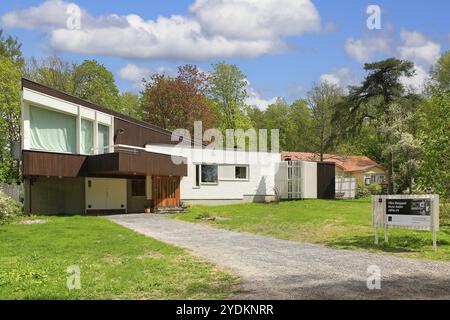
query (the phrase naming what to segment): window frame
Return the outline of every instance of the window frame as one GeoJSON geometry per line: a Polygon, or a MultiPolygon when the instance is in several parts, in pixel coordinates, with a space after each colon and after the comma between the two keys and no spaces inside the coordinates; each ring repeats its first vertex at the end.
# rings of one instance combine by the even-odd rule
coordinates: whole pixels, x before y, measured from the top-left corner
{"type": "Polygon", "coordinates": [[[249,179],[249,166],[247,165],[234,165],[235,169],[235,175],[234,180],[241,181],[248,181],[249,179]],[[240,178],[236,177],[237,173],[236,170],[239,168],[245,168],[245,178],[240,178]]]}
{"type": "Polygon", "coordinates": [[[203,185],[218,185],[219,181],[219,165],[217,164],[204,163],[200,164],[200,184],[203,185]],[[204,166],[215,167],[216,169],[216,181],[214,182],[204,182],[203,179],[203,168],[204,166]]]}
{"type": "Polygon", "coordinates": [[[62,154],[78,154],[79,135],[77,123],[78,119],[78,115],[61,110],[46,106],[35,103],[31,103],[27,105],[28,121],[29,121],[28,130],[29,147],[26,150],[55,153],[62,154]],[[73,151],[66,151],[52,150],[37,148],[32,145],[32,139],[31,137],[33,128],[32,123],[31,114],[33,109],[38,109],[50,112],[53,112],[62,115],[68,116],[74,118],[75,132],[75,142],[73,151]]]}
{"type": "MultiPolygon", "coordinates": [[[[131,197],[146,197],[146,180],[144,179],[132,179],[131,182],[131,197]],[[136,194],[135,185],[137,183],[142,183],[143,185],[143,194],[142,194],[138,192],[136,194]]],[[[138,191],[142,191],[142,186],[139,186],[137,190],[138,191]]]]}
{"type": "Polygon", "coordinates": [[[194,164],[194,187],[192,187],[196,189],[200,188],[201,182],[201,164],[194,164]]]}
{"type": "Polygon", "coordinates": [[[376,177],[376,179],[375,179],[377,183],[381,184],[385,183],[385,175],[383,174],[377,174],[376,177]]]}
{"type": "Polygon", "coordinates": [[[96,131],[97,129],[97,143],[96,150],[97,150],[96,154],[102,154],[109,153],[109,148],[111,145],[111,133],[110,135],[111,126],[103,123],[98,123],[97,126],[96,131]],[[106,146],[104,145],[100,147],[99,144],[99,133],[100,127],[104,127],[107,128],[107,137],[108,142],[106,146]]]}
{"type": "Polygon", "coordinates": [[[95,132],[94,132],[96,128],[95,127],[95,121],[81,116],[80,119],[80,128],[79,137],[80,143],[79,141],[80,147],[80,154],[83,155],[91,155],[95,154],[95,132]],[[82,125],[81,125],[83,121],[89,122],[92,126],[92,150],[88,153],[86,153],[82,150],[81,149],[82,131],[82,125]]]}

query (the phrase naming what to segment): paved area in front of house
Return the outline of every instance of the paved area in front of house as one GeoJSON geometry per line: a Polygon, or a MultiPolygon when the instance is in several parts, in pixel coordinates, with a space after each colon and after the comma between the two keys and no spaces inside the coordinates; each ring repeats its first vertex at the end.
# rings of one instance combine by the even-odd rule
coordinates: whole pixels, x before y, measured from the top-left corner
{"type": "Polygon", "coordinates": [[[240,286],[234,298],[241,299],[391,299],[450,299],[450,262],[407,259],[361,251],[341,250],[315,245],[275,239],[268,237],[244,233],[239,233],[197,224],[174,220],[162,215],[146,214],[130,214],[124,215],[107,216],[110,220],[144,235],[191,250],[194,254],[229,270],[240,277],[240,286]],[[368,268],[371,264],[377,266],[381,272],[381,290],[368,290],[367,286],[368,268]]]}

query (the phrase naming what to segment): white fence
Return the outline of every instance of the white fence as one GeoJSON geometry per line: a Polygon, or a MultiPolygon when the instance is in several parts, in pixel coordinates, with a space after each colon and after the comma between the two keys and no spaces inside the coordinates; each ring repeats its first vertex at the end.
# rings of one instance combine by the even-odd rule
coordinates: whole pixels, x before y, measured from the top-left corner
{"type": "Polygon", "coordinates": [[[301,180],[301,161],[283,161],[278,163],[275,178],[275,186],[278,192],[281,199],[302,199],[301,180]]]}
{"type": "Polygon", "coordinates": [[[0,191],[4,193],[18,202],[20,202],[20,192],[21,186],[19,185],[11,185],[1,182],[0,183],[0,191]]]}
{"type": "Polygon", "coordinates": [[[336,177],[335,182],[335,194],[337,199],[341,198],[342,199],[348,199],[355,198],[356,194],[356,179],[354,178],[344,178],[336,177]]]}

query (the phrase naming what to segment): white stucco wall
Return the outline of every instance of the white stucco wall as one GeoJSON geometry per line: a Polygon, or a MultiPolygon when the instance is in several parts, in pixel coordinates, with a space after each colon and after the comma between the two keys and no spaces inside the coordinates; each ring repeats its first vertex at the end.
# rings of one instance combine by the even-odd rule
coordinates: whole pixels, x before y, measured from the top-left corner
{"type": "Polygon", "coordinates": [[[217,200],[218,203],[236,200],[241,200],[252,201],[255,195],[260,202],[265,198],[271,199],[274,195],[274,191],[275,163],[279,162],[280,156],[278,153],[257,152],[249,152],[230,150],[195,149],[170,145],[146,145],[147,151],[179,156],[187,157],[187,163],[188,175],[181,180],[181,200],[202,203],[200,200],[208,200],[208,205],[211,200],[217,200]],[[195,164],[218,164],[218,184],[204,184],[202,182],[198,188],[195,184],[195,164]],[[248,179],[244,180],[238,180],[225,178],[227,167],[231,165],[243,165],[248,166],[248,179]]]}
{"type": "Polygon", "coordinates": [[[302,192],[302,198],[307,199],[317,199],[317,163],[315,162],[302,161],[301,165],[302,167],[301,176],[302,174],[302,184],[301,188],[302,192]]]}

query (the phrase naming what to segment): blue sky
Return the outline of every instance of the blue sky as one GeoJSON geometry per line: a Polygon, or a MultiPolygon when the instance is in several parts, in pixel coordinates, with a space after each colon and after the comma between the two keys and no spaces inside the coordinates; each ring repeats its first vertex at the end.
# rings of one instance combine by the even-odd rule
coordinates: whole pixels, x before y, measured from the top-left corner
{"type": "Polygon", "coordinates": [[[363,75],[362,63],[392,56],[413,60],[416,65],[416,78],[404,81],[419,92],[430,67],[442,53],[450,48],[449,1],[441,0],[417,1],[379,1],[271,0],[238,0],[232,6],[225,0],[210,0],[94,1],[31,0],[27,1],[2,0],[0,7],[0,28],[5,29],[5,33],[17,36],[23,44],[23,51],[26,57],[42,57],[55,54],[72,61],[95,59],[104,64],[113,72],[122,91],[139,89],[139,77],[160,71],[173,72],[179,64],[196,63],[202,70],[209,71],[211,63],[221,61],[237,64],[246,75],[249,82],[250,103],[263,108],[280,95],[290,101],[302,97],[315,82],[324,81],[333,82],[343,87],[358,83],[363,75]],[[366,26],[368,4],[381,7],[381,30],[369,30],[366,26]],[[67,9],[72,3],[81,11],[80,27],[75,30],[66,29],[67,9]]]}

